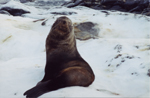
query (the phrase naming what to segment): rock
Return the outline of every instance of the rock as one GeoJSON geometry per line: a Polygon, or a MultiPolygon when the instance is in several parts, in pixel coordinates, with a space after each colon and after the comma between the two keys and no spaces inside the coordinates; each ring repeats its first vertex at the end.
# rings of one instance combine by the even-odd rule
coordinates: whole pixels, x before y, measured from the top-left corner
{"type": "Polygon", "coordinates": [[[80,40],[86,40],[91,38],[95,38],[93,39],[98,38],[98,36],[100,29],[98,28],[98,24],[90,22],[83,22],[85,23],[74,24],[74,30],[76,38],[80,40]]]}
{"type": "Polygon", "coordinates": [[[142,13],[144,15],[150,16],[150,5],[149,8],[145,9],[142,13]]]}
{"type": "Polygon", "coordinates": [[[36,1],[34,0],[20,0],[21,3],[32,2],[36,1]]]}
{"type": "Polygon", "coordinates": [[[100,5],[102,0],[84,0],[84,3],[88,6],[92,5],[90,4],[95,5],[100,5]]]}
{"type": "Polygon", "coordinates": [[[81,6],[84,5],[84,0],[72,0],[68,2],[66,2],[63,4],[61,5],[64,6],[65,6],[69,8],[81,5],[81,6]]]}
{"type": "Polygon", "coordinates": [[[82,2],[83,4],[83,0],[71,0],[74,1],[74,4],[67,5],[68,8],[74,7],[81,4],[82,2]]]}
{"type": "Polygon", "coordinates": [[[51,12],[51,14],[62,15],[67,15],[78,14],[75,12],[51,12]]]}
{"type": "Polygon", "coordinates": [[[148,69],[148,72],[147,74],[150,78],[150,69],[148,69]]]}
{"type": "Polygon", "coordinates": [[[120,70],[120,68],[125,68],[123,73],[126,72],[128,72],[125,74],[129,74],[137,76],[140,74],[142,74],[144,73],[139,70],[139,69],[147,71],[145,70],[148,70],[144,67],[143,69],[144,64],[143,66],[143,60],[139,57],[131,54],[123,53],[118,53],[109,58],[109,60],[107,60],[105,64],[105,69],[106,67],[105,71],[110,72],[114,72],[118,70],[120,70]]]}
{"type": "Polygon", "coordinates": [[[0,10],[0,14],[3,14],[10,15],[10,13],[6,11],[2,10],[0,10]]]}
{"type": "Polygon", "coordinates": [[[11,15],[16,16],[21,16],[22,14],[31,13],[28,11],[26,11],[22,9],[16,9],[8,7],[4,7],[1,9],[0,10],[3,10],[9,12],[11,15]]]}
{"type": "Polygon", "coordinates": [[[11,0],[0,0],[0,4],[5,4],[11,0]]]}
{"type": "Polygon", "coordinates": [[[63,6],[72,7],[78,6],[80,5],[92,8],[98,10],[113,10],[127,12],[139,14],[143,14],[143,12],[143,10],[144,12],[146,8],[148,12],[144,13],[144,15],[145,15],[149,16],[150,14],[150,9],[149,11],[150,6],[149,6],[150,4],[150,0],[71,0],[73,1],[64,4],[63,6]]]}

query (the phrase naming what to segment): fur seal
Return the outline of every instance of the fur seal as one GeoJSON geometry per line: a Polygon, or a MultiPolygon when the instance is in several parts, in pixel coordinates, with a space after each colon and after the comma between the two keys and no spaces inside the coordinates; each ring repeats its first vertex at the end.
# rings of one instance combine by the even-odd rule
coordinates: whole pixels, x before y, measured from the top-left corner
{"type": "Polygon", "coordinates": [[[60,17],[59,17],[52,26],[51,30],[46,40],[46,58],[45,75],[43,79],[34,87],[26,91],[24,94],[28,98],[33,97],[35,98],[41,95],[50,91],[56,90],[61,88],[73,86],[81,86],[86,87],[90,85],[94,81],[95,77],[95,76],[91,68],[87,62],[81,57],[78,51],[76,46],[76,42],[75,38],[73,25],[70,19],[64,16],[60,17]]]}

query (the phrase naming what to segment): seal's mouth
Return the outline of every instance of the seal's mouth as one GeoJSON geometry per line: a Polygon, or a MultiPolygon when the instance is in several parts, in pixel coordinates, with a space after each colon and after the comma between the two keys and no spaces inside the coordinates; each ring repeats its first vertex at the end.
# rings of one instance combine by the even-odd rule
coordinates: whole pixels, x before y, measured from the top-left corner
{"type": "Polygon", "coordinates": [[[72,26],[71,22],[65,19],[65,20],[60,21],[60,23],[59,30],[63,32],[64,33],[68,33],[72,31],[72,26]]]}

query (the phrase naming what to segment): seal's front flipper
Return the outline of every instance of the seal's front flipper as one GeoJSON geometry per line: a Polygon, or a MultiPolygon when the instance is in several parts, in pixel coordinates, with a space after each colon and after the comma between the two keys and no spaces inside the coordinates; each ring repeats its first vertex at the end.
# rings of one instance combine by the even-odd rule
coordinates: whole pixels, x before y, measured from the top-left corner
{"type": "Polygon", "coordinates": [[[47,88],[50,81],[45,81],[47,82],[43,82],[28,90],[23,94],[27,97],[25,98],[38,98],[36,97],[40,96],[45,93],[49,91],[48,88],[47,88]]]}

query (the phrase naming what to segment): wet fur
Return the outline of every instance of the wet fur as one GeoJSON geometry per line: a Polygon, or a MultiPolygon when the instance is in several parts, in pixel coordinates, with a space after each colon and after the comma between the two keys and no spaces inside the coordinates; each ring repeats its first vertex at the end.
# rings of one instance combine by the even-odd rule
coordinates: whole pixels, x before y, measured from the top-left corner
{"type": "Polygon", "coordinates": [[[39,96],[47,92],[59,89],[60,88],[68,87],[73,86],[84,86],[84,87],[88,86],[93,82],[95,77],[93,72],[91,68],[87,62],[81,57],[77,50],[76,46],[76,42],[72,23],[70,19],[66,17],[59,17],[53,25],[49,34],[46,40],[46,60],[45,75],[43,79],[34,87],[25,92],[24,95],[28,98],[34,97],[34,98],[39,96]]]}

